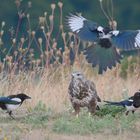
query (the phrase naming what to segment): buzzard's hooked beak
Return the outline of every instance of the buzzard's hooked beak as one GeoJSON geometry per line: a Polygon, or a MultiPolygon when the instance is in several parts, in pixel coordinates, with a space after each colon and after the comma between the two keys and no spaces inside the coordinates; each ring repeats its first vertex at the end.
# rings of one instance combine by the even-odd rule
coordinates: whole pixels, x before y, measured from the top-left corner
{"type": "Polygon", "coordinates": [[[74,76],[75,75],[71,74],[71,77],[74,78],[74,76]]]}

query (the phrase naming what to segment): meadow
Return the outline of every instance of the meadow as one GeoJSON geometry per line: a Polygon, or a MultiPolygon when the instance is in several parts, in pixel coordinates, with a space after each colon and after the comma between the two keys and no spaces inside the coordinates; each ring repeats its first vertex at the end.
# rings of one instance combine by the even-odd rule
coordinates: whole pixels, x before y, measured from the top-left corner
{"type": "MultiPolygon", "coordinates": [[[[134,115],[130,113],[127,117],[124,113],[125,109],[118,107],[112,107],[106,106],[103,102],[100,104],[101,110],[96,112],[95,116],[90,116],[85,108],[82,110],[78,118],[72,114],[73,110],[68,95],[68,87],[70,80],[72,71],[82,71],[88,79],[92,80],[95,83],[97,91],[102,100],[113,100],[118,101],[122,99],[126,99],[140,89],[140,56],[135,56],[125,57],[119,65],[111,70],[107,70],[103,75],[98,75],[97,68],[93,68],[86,61],[82,51],[79,51],[81,46],[87,46],[91,44],[82,43],[71,33],[64,30],[63,15],[63,3],[59,2],[58,4],[51,4],[50,8],[52,10],[50,15],[44,11],[44,15],[39,17],[38,26],[36,30],[32,30],[30,26],[30,15],[25,12],[18,12],[19,16],[18,24],[16,30],[10,30],[11,36],[8,41],[11,47],[7,48],[3,36],[5,35],[6,25],[5,21],[1,23],[0,38],[0,48],[4,58],[1,58],[0,67],[0,95],[3,96],[23,92],[32,97],[31,101],[26,101],[18,110],[14,112],[15,120],[11,119],[4,111],[0,110],[0,139],[5,140],[51,140],[59,139],[62,140],[90,140],[95,139],[99,140],[101,139],[120,140],[133,139],[138,140],[140,136],[140,129],[139,131],[140,124],[139,120],[140,116],[140,111],[137,111],[134,115]],[[57,32],[54,32],[55,16],[55,7],[59,8],[59,24],[57,32]],[[24,17],[27,22],[27,26],[24,37],[20,32],[20,25],[24,17]],[[58,40],[62,40],[62,43],[58,44],[58,40]]],[[[17,3],[17,10],[19,10],[19,6],[17,3]]],[[[30,3],[28,3],[28,8],[30,8],[30,3]]]]}

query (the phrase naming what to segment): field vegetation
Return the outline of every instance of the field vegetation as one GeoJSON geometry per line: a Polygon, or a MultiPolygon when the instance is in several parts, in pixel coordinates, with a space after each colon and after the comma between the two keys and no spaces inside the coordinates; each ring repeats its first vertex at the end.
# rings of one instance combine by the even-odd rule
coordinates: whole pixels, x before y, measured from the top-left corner
{"type": "Polygon", "coordinates": [[[82,110],[78,118],[72,115],[73,110],[68,95],[68,87],[72,71],[81,71],[85,74],[87,78],[91,80],[95,83],[98,93],[102,100],[113,100],[118,101],[122,99],[126,99],[140,89],[140,59],[139,55],[126,57],[122,60],[122,64],[118,64],[113,70],[109,70],[102,75],[97,75],[97,68],[92,68],[86,61],[82,51],[84,47],[91,44],[86,44],[77,39],[76,36],[64,29],[63,3],[59,2],[50,5],[51,11],[51,15],[44,11],[44,15],[40,16],[37,27],[34,31],[30,25],[30,16],[28,12],[28,8],[31,8],[31,3],[28,3],[27,10],[23,11],[20,10],[21,2],[17,0],[16,3],[18,16],[19,14],[18,23],[16,29],[7,29],[4,21],[1,22],[0,35],[0,49],[1,53],[0,70],[0,95],[4,96],[21,92],[25,93],[32,97],[32,100],[26,102],[16,111],[14,113],[16,119],[12,120],[4,111],[0,110],[0,139],[5,140],[32,140],[30,139],[38,140],[38,139],[42,140],[59,139],[63,140],[78,139],[82,140],[101,139],[128,139],[139,139],[140,133],[139,126],[140,128],[140,113],[138,110],[134,115],[130,113],[128,116],[123,115],[125,111],[123,108],[106,106],[103,102],[100,104],[101,110],[97,111],[95,116],[90,116],[85,108],[82,110]],[[55,21],[55,17],[59,18],[59,24],[57,30],[54,32],[55,21]],[[25,26],[21,32],[20,28],[23,20],[26,21],[25,26]],[[55,13],[55,8],[59,8],[59,13],[55,13]],[[8,35],[7,40],[3,39],[8,35]]]}

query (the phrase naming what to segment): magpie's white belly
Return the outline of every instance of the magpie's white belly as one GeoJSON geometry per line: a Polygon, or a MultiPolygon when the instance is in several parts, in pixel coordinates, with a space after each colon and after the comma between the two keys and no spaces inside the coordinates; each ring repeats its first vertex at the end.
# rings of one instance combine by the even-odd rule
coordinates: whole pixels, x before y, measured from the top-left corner
{"type": "Polygon", "coordinates": [[[11,100],[18,102],[20,103],[18,104],[6,104],[6,106],[7,110],[11,111],[17,109],[21,104],[21,99],[19,98],[12,98],[11,100]]]}
{"type": "Polygon", "coordinates": [[[136,109],[133,105],[131,106],[126,106],[127,111],[135,111],[136,109]]]}
{"type": "Polygon", "coordinates": [[[11,104],[6,104],[7,110],[10,111],[17,109],[20,105],[20,104],[15,105],[11,104]]]}

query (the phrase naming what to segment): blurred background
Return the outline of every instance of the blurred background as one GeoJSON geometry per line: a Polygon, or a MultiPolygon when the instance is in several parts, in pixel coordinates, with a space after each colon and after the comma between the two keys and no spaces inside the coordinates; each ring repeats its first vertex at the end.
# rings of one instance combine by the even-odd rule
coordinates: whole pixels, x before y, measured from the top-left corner
{"type": "MultiPolygon", "coordinates": [[[[140,28],[140,1],[138,0],[113,0],[114,6],[114,16],[118,23],[119,30],[120,29],[136,29],[140,28]]],[[[61,1],[64,5],[63,10],[64,16],[68,15],[70,13],[80,12],[86,17],[95,21],[103,25],[108,23],[107,22],[101,11],[100,7],[99,0],[94,0],[90,1],[84,0],[61,0],[61,1]]],[[[3,1],[1,0],[0,9],[0,21],[5,21],[7,25],[7,27],[16,26],[18,17],[17,15],[17,11],[15,2],[18,2],[18,0],[14,1],[15,0],[5,0],[3,1]]],[[[38,18],[39,16],[43,15],[46,10],[49,14],[51,12],[50,5],[53,3],[57,3],[60,1],[58,0],[31,0],[31,7],[27,12],[30,14],[31,22],[32,20],[31,25],[32,23],[34,27],[37,26],[38,18]]],[[[20,7],[23,11],[24,10],[27,8],[27,0],[22,0],[22,6],[20,7]]],[[[57,18],[58,7],[57,7],[55,13],[57,14],[55,15],[57,18]]],[[[103,2],[106,1],[106,2],[109,0],[103,0],[103,2]]]]}
{"type": "MultiPolygon", "coordinates": [[[[13,68],[18,71],[32,69],[40,67],[48,67],[52,64],[55,64],[57,66],[61,64],[68,65],[72,65],[76,59],[81,66],[84,57],[80,58],[81,51],[86,45],[77,40],[73,34],[69,32],[69,30],[66,25],[66,17],[71,13],[79,13],[88,19],[92,20],[98,23],[102,26],[108,26],[108,19],[104,15],[102,11],[100,5],[100,1],[108,15],[112,13],[112,17],[117,21],[119,30],[133,30],[140,29],[140,1],[138,0],[95,0],[91,1],[83,0],[39,0],[30,0],[32,1],[24,0],[6,0],[2,1],[1,0],[0,11],[0,71],[5,70],[11,71],[13,68]]],[[[130,59],[133,66],[132,70],[136,69],[138,62],[137,57],[130,59]]],[[[128,59],[124,59],[124,65],[126,73],[129,65],[128,59]]],[[[127,52],[127,54],[133,54],[132,50],[131,52],[127,52]]]]}

